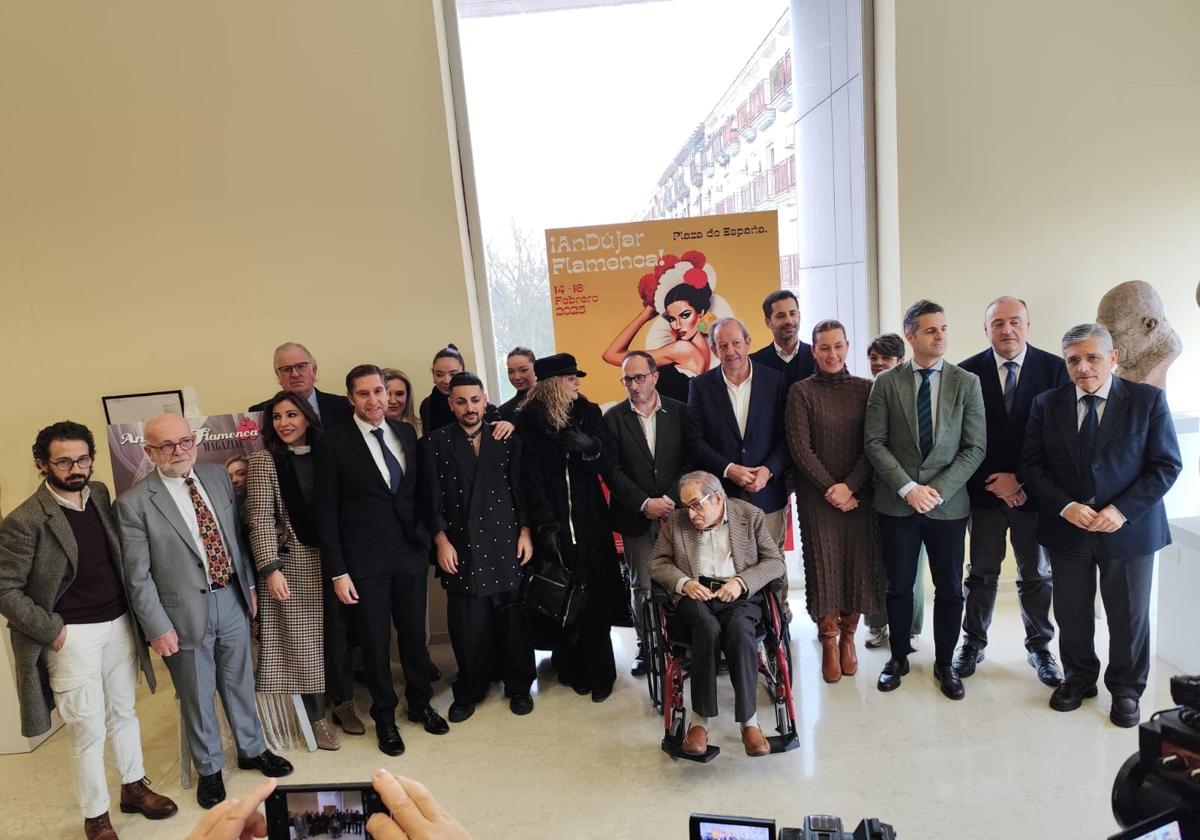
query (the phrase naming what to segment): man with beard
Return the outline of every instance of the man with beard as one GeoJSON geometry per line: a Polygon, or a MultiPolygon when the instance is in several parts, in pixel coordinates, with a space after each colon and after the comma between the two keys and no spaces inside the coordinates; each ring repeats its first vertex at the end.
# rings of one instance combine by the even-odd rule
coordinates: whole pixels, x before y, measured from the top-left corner
{"type": "Polygon", "coordinates": [[[449,711],[450,722],[465,722],[487,694],[494,673],[502,677],[513,714],[523,715],[533,711],[530,687],[536,675],[532,642],[519,603],[520,568],[532,557],[532,544],[520,481],[521,441],[515,435],[499,441],[485,433],[484,414],[488,400],[480,378],[464,371],[450,380],[449,403],[457,421],[426,436],[419,444],[428,529],[434,536],[439,576],[447,593],[448,628],[459,670],[453,689],[454,699],[449,711]]]}
{"type": "Polygon", "coordinates": [[[510,383],[516,390],[516,394],[498,408],[501,419],[513,422],[517,410],[527,393],[536,381],[536,374],[534,370],[535,354],[531,349],[519,346],[510,351],[507,357],[507,373],[510,383]]]}
{"type": "MultiPolygon", "coordinates": [[[[295,342],[287,342],[276,348],[273,358],[274,370],[281,390],[297,393],[306,399],[322,422],[322,428],[326,431],[350,419],[353,413],[345,399],[337,395],[318,390],[315,386],[318,370],[317,361],[303,344],[295,342]]],[[[249,407],[248,411],[263,411],[269,399],[249,407]]]]}
{"type": "Polygon", "coordinates": [[[813,374],[816,368],[811,346],[798,338],[801,315],[795,294],[789,290],[777,290],[766,297],[763,303],[764,322],[773,334],[773,343],[750,354],[752,362],[777,370],[784,374],[784,386],[785,394],[792,384],[813,374]]]}
{"type": "Polygon", "coordinates": [[[23,736],[35,737],[50,729],[50,705],[57,706],[73,740],[73,775],[87,840],[117,840],[108,815],[109,803],[104,760],[105,736],[110,740],[122,781],[120,803],[122,812],[139,812],[153,820],[176,814],[177,804],[146,787],[135,693],[139,665],[152,692],[156,684],[144,639],[129,614],[126,580],[107,487],[90,482],[94,460],[94,439],[88,427],[65,420],[40,430],[33,447],[34,462],[46,481],[0,524],[0,611],[10,622],[23,736]],[[42,692],[47,673],[53,701],[42,692]]]}

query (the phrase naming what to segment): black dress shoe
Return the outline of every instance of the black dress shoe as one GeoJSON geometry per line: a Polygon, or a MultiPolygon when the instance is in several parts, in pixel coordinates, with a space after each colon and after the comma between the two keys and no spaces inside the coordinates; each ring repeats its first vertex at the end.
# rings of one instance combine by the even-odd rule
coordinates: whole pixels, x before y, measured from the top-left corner
{"type": "Polygon", "coordinates": [[[1053,688],[1062,683],[1063,675],[1053,655],[1047,649],[1029,651],[1027,657],[1028,663],[1036,669],[1039,680],[1044,684],[1053,688]]]}
{"type": "Polygon", "coordinates": [[[441,717],[431,705],[426,705],[425,707],[416,709],[410,708],[407,715],[411,722],[422,724],[425,731],[430,734],[440,735],[448,733],[449,726],[445,719],[441,717]]]}
{"type": "Polygon", "coordinates": [[[1083,700],[1096,697],[1098,692],[1094,684],[1087,687],[1080,687],[1068,682],[1062,682],[1054,691],[1050,697],[1049,704],[1052,709],[1062,712],[1068,712],[1076,710],[1081,706],[1083,700]]]}
{"type": "Polygon", "coordinates": [[[208,775],[200,774],[197,786],[197,802],[203,809],[209,809],[224,801],[226,794],[221,771],[208,775]]]}
{"type": "Polygon", "coordinates": [[[1140,707],[1138,699],[1122,696],[1113,698],[1110,714],[1110,719],[1117,727],[1128,728],[1136,727],[1140,722],[1140,707]]]}
{"type": "Polygon", "coordinates": [[[291,774],[294,768],[289,761],[265,749],[260,755],[252,758],[246,758],[239,755],[237,764],[240,769],[256,769],[265,776],[272,777],[282,777],[291,774]]]}
{"type": "Polygon", "coordinates": [[[534,702],[530,694],[526,693],[512,695],[509,702],[511,712],[516,715],[526,715],[532,712],[534,706],[534,702]]]}
{"type": "Polygon", "coordinates": [[[449,706],[448,717],[449,721],[453,723],[460,723],[465,721],[471,717],[475,710],[475,704],[455,701],[449,706]]]}
{"type": "Polygon", "coordinates": [[[593,690],[591,693],[592,702],[597,703],[603,702],[609,698],[613,691],[613,686],[610,686],[603,690],[593,690]]]}
{"type": "Polygon", "coordinates": [[[960,648],[953,661],[953,669],[960,678],[968,678],[975,673],[977,663],[981,662],[985,657],[984,650],[970,643],[964,643],[960,648]]]}
{"type": "Polygon", "coordinates": [[[404,753],[405,746],[397,728],[394,724],[382,724],[376,723],[377,740],[380,751],[390,756],[398,756],[404,753]]]}
{"type": "Polygon", "coordinates": [[[938,682],[943,695],[952,700],[960,700],[964,698],[965,692],[962,680],[952,665],[935,665],[933,671],[934,678],[938,682]]]}
{"type": "Polygon", "coordinates": [[[909,673],[909,667],[908,658],[898,660],[891,659],[886,663],[878,680],[877,687],[879,691],[886,692],[893,691],[901,685],[901,678],[909,673]]]}

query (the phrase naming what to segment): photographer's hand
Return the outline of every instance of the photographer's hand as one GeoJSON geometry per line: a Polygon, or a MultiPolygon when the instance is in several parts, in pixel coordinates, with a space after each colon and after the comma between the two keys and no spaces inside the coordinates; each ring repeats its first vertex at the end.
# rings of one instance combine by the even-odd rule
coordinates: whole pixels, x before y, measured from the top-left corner
{"type": "Polygon", "coordinates": [[[257,809],[275,789],[278,780],[270,777],[258,785],[250,795],[243,799],[226,800],[205,813],[189,835],[186,840],[249,840],[268,836],[265,818],[257,809]]]}
{"type": "Polygon", "coordinates": [[[438,804],[428,789],[419,782],[381,769],[374,773],[373,786],[390,812],[390,817],[379,813],[373,814],[367,822],[367,829],[376,840],[471,840],[469,833],[457,820],[438,804]]]}

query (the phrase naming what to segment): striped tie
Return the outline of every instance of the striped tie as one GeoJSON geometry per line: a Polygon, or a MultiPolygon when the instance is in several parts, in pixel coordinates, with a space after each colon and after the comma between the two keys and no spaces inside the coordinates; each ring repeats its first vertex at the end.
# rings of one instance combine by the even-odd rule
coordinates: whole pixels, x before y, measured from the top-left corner
{"type": "Polygon", "coordinates": [[[1006,415],[1011,415],[1012,410],[1015,399],[1015,392],[1017,384],[1017,372],[1018,364],[1014,361],[1008,361],[1003,364],[1007,371],[1003,389],[1003,399],[1006,415]]]}
{"type": "Polygon", "coordinates": [[[917,372],[922,378],[917,397],[919,444],[920,452],[923,460],[929,455],[933,445],[933,433],[930,379],[935,370],[918,368],[917,372]]]}

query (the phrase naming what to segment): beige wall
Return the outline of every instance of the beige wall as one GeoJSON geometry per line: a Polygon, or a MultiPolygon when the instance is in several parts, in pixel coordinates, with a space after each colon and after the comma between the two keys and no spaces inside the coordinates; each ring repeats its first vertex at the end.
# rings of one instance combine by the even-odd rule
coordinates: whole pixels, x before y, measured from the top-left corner
{"type": "Polygon", "coordinates": [[[902,307],[923,296],[946,305],[952,330],[951,357],[957,360],[983,348],[982,309],[991,298],[1004,292],[1026,298],[1032,311],[1034,342],[1052,351],[1069,325],[1094,319],[1099,296],[1118,282],[1136,278],[1152,283],[1164,297],[1170,321],[1185,340],[1185,355],[1172,367],[1167,390],[1175,410],[1200,410],[1195,370],[1200,358],[1200,313],[1194,295],[1200,275],[1200,18],[1200,3],[1188,0],[1129,3],[1122,0],[1015,0],[980,2],[950,0],[877,0],[881,320],[883,328],[898,328],[902,307]]]}

